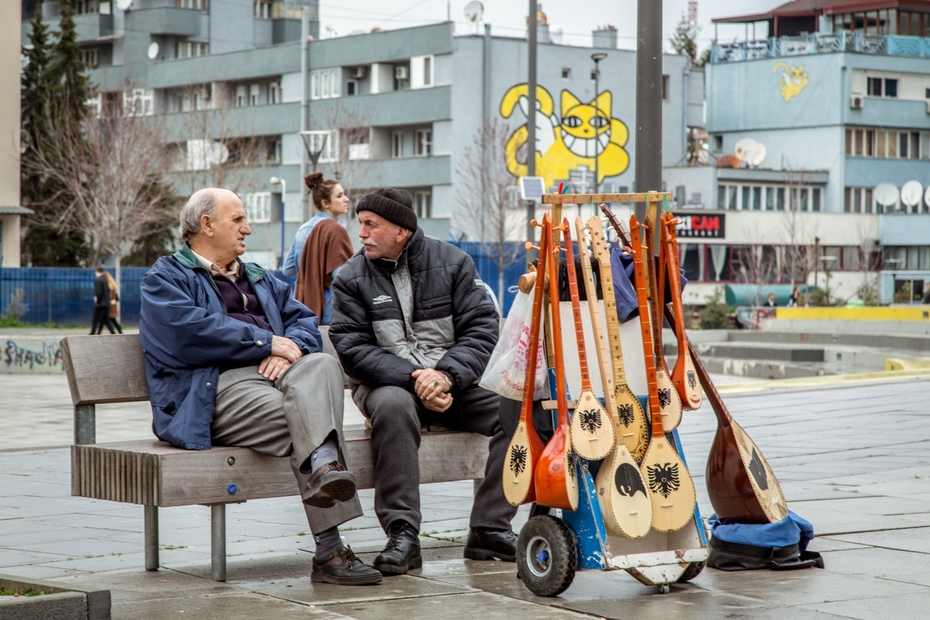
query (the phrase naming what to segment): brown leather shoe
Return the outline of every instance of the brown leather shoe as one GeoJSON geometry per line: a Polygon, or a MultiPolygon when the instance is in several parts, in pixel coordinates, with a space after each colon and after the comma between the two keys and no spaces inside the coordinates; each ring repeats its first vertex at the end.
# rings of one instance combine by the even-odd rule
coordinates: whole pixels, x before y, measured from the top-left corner
{"type": "Polygon", "coordinates": [[[356,482],[353,474],[337,461],[333,461],[318,468],[311,476],[308,481],[308,497],[303,499],[303,503],[320,508],[330,508],[337,503],[350,500],[356,494],[356,482]]]}
{"type": "Polygon", "coordinates": [[[382,580],[381,573],[366,565],[356,557],[350,547],[341,547],[330,557],[319,561],[314,557],[312,563],[311,582],[317,582],[341,585],[371,585],[380,584],[382,580]]]}

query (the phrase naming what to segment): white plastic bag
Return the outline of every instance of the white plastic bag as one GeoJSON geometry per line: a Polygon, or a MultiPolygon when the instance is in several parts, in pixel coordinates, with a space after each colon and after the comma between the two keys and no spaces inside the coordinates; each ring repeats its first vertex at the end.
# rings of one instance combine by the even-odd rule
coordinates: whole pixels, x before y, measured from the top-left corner
{"type": "MultiPolygon", "coordinates": [[[[527,350],[529,345],[533,306],[533,299],[530,294],[518,292],[503,327],[502,333],[481,379],[479,385],[506,398],[519,401],[523,398],[526,375],[527,350]]],[[[544,330],[540,328],[537,356],[533,400],[549,399],[548,374],[544,354],[544,330]]]]}

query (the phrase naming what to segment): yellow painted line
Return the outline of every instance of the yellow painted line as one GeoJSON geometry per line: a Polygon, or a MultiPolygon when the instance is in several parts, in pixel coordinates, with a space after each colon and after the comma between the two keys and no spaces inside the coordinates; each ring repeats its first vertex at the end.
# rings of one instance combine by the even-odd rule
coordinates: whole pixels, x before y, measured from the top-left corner
{"type": "Polygon", "coordinates": [[[930,320],[930,307],[868,307],[838,308],[828,307],[806,308],[796,308],[778,307],[776,311],[776,319],[813,320],[875,320],[898,321],[925,321],[930,320]]]}
{"type": "Polygon", "coordinates": [[[884,371],[838,375],[829,375],[743,383],[725,384],[717,387],[719,392],[729,394],[750,393],[791,388],[805,388],[828,387],[840,385],[876,381],[930,378],[930,368],[922,370],[884,371]]]}
{"type": "Polygon", "coordinates": [[[930,369],[930,359],[912,358],[885,358],[885,371],[914,371],[930,369]]]}

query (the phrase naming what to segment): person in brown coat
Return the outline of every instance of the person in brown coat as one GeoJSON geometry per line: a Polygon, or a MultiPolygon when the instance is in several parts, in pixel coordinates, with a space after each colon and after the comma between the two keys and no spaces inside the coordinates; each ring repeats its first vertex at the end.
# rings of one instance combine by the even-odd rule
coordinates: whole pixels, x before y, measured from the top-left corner
{"type": "Polygon", "coordinates": [[[324,180],[322,173],[314,173],[304,178],[319,212],[315,219],[319,218],[312,228],[301,253],[297,275],[295,298],[308,307],[319,317],[321,325],[329,325],[332,294],[332,282],[339,269],[353,254],[352,245],[346,229],[335,220],[347,212],[349,200],[340,184],[334,180],[324,180]]]}

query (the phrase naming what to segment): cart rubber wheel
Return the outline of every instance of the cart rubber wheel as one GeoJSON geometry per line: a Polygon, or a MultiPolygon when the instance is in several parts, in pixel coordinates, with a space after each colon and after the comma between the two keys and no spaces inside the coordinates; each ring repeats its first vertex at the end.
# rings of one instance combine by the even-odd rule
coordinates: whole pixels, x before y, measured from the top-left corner
{"type": "Polygon", "coordinates": [[[556,596],[565,591],[572,583],[577,567],[576,539],[572,530],[560,519],[547,515],[531,517],[521,530],[517,543],[516,555],[518,575],[529,590],[538,596],[551,597],[556,596]]]}
{"type": "Polygon", "coordinates": [[[698,576],[703,570],[707,562],[692,562],[684,571],[680,577],[675,581],[678,583],[688,582],[698,576]]]}

